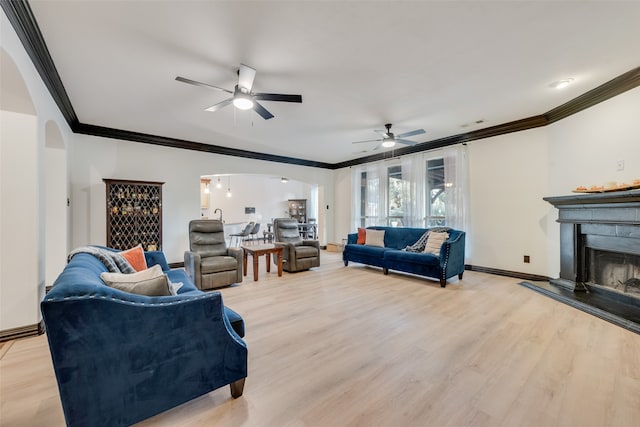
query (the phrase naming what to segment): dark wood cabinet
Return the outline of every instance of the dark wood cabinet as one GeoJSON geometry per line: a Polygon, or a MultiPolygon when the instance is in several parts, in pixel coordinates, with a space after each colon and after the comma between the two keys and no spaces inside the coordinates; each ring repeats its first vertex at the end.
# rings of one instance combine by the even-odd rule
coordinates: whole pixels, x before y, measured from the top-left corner
{"type": "Polygon", "coordinates": [[[163,182],[136,181],[111,179],[104,179],[106,187],[106,215],[107,221],[106,234],[106,246],[116,249],[123,250],[142,244],[143,250],[162,250],[162,188],[163,182]]]}
{"type": "Polygon", "coordinates": [[[307,223],[307,199],[289,199],[288,201],[289,217],[296,219],[300,223],[307,223]]]}

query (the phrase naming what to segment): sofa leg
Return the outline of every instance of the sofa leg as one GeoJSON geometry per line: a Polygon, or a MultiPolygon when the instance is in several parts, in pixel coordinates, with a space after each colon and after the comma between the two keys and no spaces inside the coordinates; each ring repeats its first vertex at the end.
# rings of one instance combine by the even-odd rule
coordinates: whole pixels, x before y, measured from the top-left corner
{"type": "Polygon", "coordinates": [[[459,279],[461,280],[463,276],[463,273],[460,273],[458,276],[459,279]]]}
{"type": "Polygon", "coordinates": [[[388,268],[383,268],[383,273],[384,275],[388,275],[388,268]]]}
{"type": "Polygon", "coordinates": [[[243,378],[230,384],[231,394],[233,398],[237,398],[241,396],[242,396],[244,387],[245,379],[246,378],[243,378]]]}
{"type": "Polygon", "coordinates": [[[440,285],[442,288],[446,287],[446,279],[440,279],[440,285]]]}
{"type": "Polygon", "coordinates": [[[344,265],[345,267],[348,266],[348,260],[344,260],[344,265]]]}

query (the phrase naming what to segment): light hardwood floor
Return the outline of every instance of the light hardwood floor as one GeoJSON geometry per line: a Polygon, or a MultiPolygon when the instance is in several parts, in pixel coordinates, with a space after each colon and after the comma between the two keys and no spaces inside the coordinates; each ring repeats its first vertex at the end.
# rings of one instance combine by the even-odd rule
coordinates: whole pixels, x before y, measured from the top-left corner
{"type": "MultiPolygon", "coordinates": [[[[245,280],[241,285],[221,290],[226,304],[245,316],[249,357],[249,373],[242,398],[233,400],[227,386],[138,424],[141,426],[486,426],[640,426],[640,336],[521,287],[516,279],[466,271],[462,281],[452,282],[443,290],[437,282],[393,272],[385,277],[380,270],[356,264],[344,268],[339,254],[322,252],[322,266],[314,270],[277,277],[276,268],[267,273],[261,258],[260,281],[245,280]]],[[[0,346],[1,426],[64,426],[63,418],[45,336],[19,340],[0,346]]]]}

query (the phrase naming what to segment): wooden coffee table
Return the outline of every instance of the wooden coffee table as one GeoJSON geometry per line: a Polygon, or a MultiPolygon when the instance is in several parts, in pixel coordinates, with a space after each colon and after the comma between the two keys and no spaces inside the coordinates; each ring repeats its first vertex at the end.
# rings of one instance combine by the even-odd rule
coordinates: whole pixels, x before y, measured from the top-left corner
{"type": "Polygon", "coordinates": [[[266,255],[266,268],[267,272],[270,272],[270,268],[271,254],[274,254],[278,256],[278,276],[281,277],[282,273],[283,247],[276,246],[272,244],[261,244],[263,245],[246,246],[242,246],[244,253],[243,260],[244,272],[244,276],[247,276],[248,258],[248,255],[252,255],[253,261],[253,271],[254,281],[258,281],[258,260],[261,255],[266,255]]]}

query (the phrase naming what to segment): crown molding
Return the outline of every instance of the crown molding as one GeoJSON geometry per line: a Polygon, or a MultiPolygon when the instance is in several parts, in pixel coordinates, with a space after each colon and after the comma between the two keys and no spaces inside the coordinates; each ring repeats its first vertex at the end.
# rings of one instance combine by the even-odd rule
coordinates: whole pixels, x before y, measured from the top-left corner
{"type": "Polygon", "coordinates": [[[333,170],[387,159],[409,154],[426,151],[467,142],[545,126],[567,117],[623,93],[640,85],[640,67],[635,68],[547,112],[542,114],[473,131],[437,139],[390,151],[337,163],[328,163],[225,147],[93,125],[79,122],[27,0],[0,0],[0,4],[19,37],[26,51],[68,124],[73,132],[82,134],[210,153],[333,170]]]}
{"type": "Polygon", "coordinates": [[[260,160],[304,166],[328,169],[334,168],[332,164],[284,156],[273,155],[262,153],[225,147],[202,143],[178,139],[142,133],[87,124],[79,123],[74,132],[81,134],[142,143],[203,152],[260,160]]]}
{"type": "Polygon", "coordinates": [[[623,93],[640,85],[640,66],[639,66],[571,100],[566,103],[547,112],[544,115],[547,120],[547,125],[565,118],[623,93]]]}
{"type": "Polygon", "coordinates": [[[75,131],[79,121],[55,66],[35,18],[27,1],[0,0],[0,5],[11,23],[36,69],[71,129],[75,131]]]}

